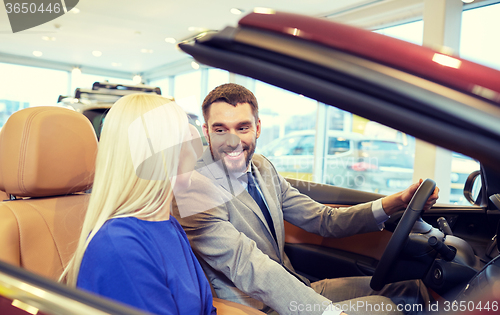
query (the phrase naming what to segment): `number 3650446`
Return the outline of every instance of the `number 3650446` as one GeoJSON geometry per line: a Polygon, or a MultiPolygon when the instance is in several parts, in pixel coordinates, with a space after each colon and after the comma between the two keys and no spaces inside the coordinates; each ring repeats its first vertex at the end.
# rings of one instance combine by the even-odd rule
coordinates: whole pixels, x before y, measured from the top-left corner
{"type": "Polygon", "coordinates": [[[43,3],[39,4],[35,3],[5,3],[5,8],[6,6],[7,13],[23,14],[46,13],[53,13],[57,14],[61,12],[61,3],[49,3],[45,4],[43,3]]]}

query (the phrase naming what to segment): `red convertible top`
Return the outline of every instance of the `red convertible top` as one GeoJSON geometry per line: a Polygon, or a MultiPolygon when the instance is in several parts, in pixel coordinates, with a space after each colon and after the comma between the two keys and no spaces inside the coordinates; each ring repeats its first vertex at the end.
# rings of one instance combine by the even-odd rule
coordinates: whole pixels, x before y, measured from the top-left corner
{"type": "Polygon", "coordinates": [[[262,29],[298,37],[372,60],[389,66],[465,92],[475,94],[494,102],[500,105],[500,71],[495,70],[455,56],[451,56],[428,48],[351,26],[341,24],[323,19],[282,12],[274,12],[270,13],[250,13],[239,21],[240,26],[262,29]]]}

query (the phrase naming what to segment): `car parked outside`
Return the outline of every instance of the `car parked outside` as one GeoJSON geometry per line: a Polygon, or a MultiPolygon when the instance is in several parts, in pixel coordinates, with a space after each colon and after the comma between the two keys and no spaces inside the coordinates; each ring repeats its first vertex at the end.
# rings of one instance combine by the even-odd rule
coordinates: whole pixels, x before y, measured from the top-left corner
{"type": "MultiPolygon", "coordinates": [[[[353,132],[329,130],[322,162],[323,175],[321,182],[345,188],[352,188],[370,192],[389,194],[399,191],[411,184],[413,172],[413,154],[406,144],[397,141],[371,137],[353,132]]],[[[290,133],[284,137],[276,139],[258,151],[269,159],[283,176],[291,178],[313,181],[315,134],[315,130],[305,130],[290,133]]]]}
{"type": "MultiPolygon", "coordinates": [[[[72,109],[83,114],[89,119],[93,126],[98,139],[99,139],[104,121],[107,113],[113,104],[120,98],[126,95],[134,93],[149,93],[161,95],[161,90],[159,87],[143,85],[143,84],[134,85],[116,84],[105,81],[106,82],[94,82],[92,89],[76,88],[74,96],[65,96],[59,95],[58,104],[64,107],[72,109]]],[[[187,112],[188,119],[189,123],[196,127],[202,135],[201,124],[198,116],[193,113],[187,112]]],[[[174,100],[174,97],[162,95],[169,99],[174,100]]],[[[203,144],[206,145],[206,139],[202,137],[203,144]]]]}

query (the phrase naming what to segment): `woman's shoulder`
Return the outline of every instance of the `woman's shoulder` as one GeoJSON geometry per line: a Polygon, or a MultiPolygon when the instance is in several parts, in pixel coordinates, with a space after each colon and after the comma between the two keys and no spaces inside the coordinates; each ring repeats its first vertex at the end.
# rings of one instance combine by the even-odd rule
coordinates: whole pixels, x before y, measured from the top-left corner
{"type": "Polygon", "coordinates": [[[114,264],[119,262],[123,264],[136,263],[139,261],[149,261],[158,259],[159,255],[155,237],[139,219],[132,217],[118,218],[109,220],[103,225],[89,243],[83,258],[97,262],[101,262],[105,264],[114,264]]]}
{"type": "Polygon", "coordinates": [[[117,251],[126,253],[130,247],[137,243],[141,244],[148,240],[147,234],[147,230],[140,224],[139,219],[132,217],[126,217],[122,218],[116,218],[106,221],[92,239],[88,247],[95,250],[116,252],[117,251]]]}
{"type": "Polygon", "coordinates": [[[99,230],[96,235],[96,237],[99,233],[102,237],[110,237],[114,238],[118,237],[127,237],[138,234],[143,229],[140,224],[139,219],[132,217],[124,217],[122,218],[115,218],[107,220],[99,230]]]}

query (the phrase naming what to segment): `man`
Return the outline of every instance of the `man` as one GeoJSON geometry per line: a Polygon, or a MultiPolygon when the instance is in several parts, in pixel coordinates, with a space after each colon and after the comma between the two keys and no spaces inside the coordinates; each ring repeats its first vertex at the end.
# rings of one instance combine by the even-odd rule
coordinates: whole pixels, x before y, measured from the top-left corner
{"type": "MultiPolygon", "coordinates": [[[[257,101],[252,93],[244,87],[234,84],[225,84],[216,88],[207,95],[202,106],[205,123],[202,129],[209,142],[209,147],[197,164],[197,170],[205,179],[193,180],[190,195],[191,201],[195,199],[211,204],[210,210],[187,216],[180,205],[173,211],[185,230],[193,247],[218,297],[258,308],[266,312],[276,312],[280,314],[340,314],[339,310],[327,309],[328,304],[355,298],[374,304],[391,303],[390,299],[380,296],[367,296],[374,294],[369,287],[369,277],[330,279],[312,283],[296,273],[284,251],[284,220],[311,232],[327,237],[341,237],[380,230],[385,220],[394,212],[406,207],[419,185],[415,184],[404,191],[373,202],[341,209],[328,207],[318,203],[300,193],[285,180],[265,157],[254,154],[257,139],[261,131],[257,101]]],[[[402,285],[393,284],[385,287],[380,293],[390,296],[414,297],[409,302],[424,302],[415,300],[415,296],[427,294],[421,283],[415,281],[402,285]]],[[[438,193],[437,188],[426,204],[427,209],[435,203],[438,193]]],[[[346,313],[366,313],[362,309],[351,311],[346,313]]],[[[207,209],[202,206],[199,211],[207,209]]]]}

